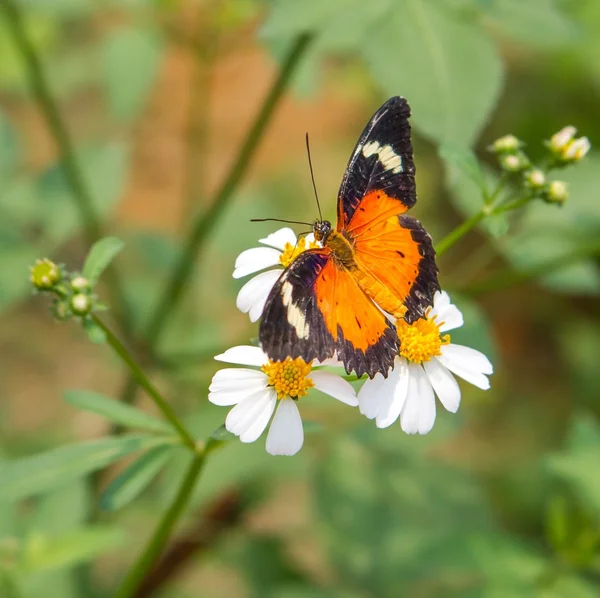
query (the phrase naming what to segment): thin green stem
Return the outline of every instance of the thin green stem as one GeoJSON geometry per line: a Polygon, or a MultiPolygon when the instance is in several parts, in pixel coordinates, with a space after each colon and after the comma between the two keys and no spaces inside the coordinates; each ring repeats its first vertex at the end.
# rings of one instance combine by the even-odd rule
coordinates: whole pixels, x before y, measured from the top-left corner
{"type": "Polygon", "coordinates": [[[182,440],[184,444],[194,451],[196,451],[196,444],[192,436],[185,428],[172,408],[150,381],[143,370],[138,364],[122,342],[118,338],[97,316],[93,315],[92,317],[94,321],[104,332],[108,342],[116,353],[130,369],[132,376],[136,381],[147,393],[173,427],[182,440]]]}
{"type": "Polygon", "coordinates": [[[490,210],[483,208],[478,212],[457,227],[448,234],[440,241],[436,244],[435,248],[437,256],[441,255],[479,224],[488,214],[490,210]]]}
{"type": "MultiPolygon", "coordinates": [[[[15,45],[22,56],[33,95],[44,117],[57,146],[66,180],[71,188],[73,198],[79,212],[87,242],[90,246],[103,236],[103,232],[100,220],[95,210],[93,198],[77,161],[72,141],[60,114],[46,77],[43,67],[35,48],[28,38],[23,17],[17,4],[12,0],[3,0],[0,5],[4,10],[15,45]]],[[[126,299],[122,291],[122,286],[114,266],[106,271],[105,278],[111,294],[111,300],[123,331],[129,331],[129,312],[126,299]]]]}
{"type": "Polygon", "coordinates": [[[174,527],[187,506],[197,481],[201,473],[205,460],[205,450],[195,455],[191,464],[171,505],[164,515],[157,528],[144,551],[129,571],[113,598],[131,598],[135,595],[143,580],[162,551],[171,534],[174,527]]]}
{"type": "Polygon", "coordinates": [[[236,189],[246,172],[253,156],[288,84],[291,77],[309,45],[312,38],[309,34],[302,34],[294,42],[283,64],[279,75],[268,93],[227,177],[206,212],[199,216],[193,225],[182,252],[162,295],[148,327],[146,338],[150,346],[154,346],[158,340],[170,315],[175,311],[174,307],[180,299],[186,287],[197,256],[214,226],[231,200],[236,189]]]}

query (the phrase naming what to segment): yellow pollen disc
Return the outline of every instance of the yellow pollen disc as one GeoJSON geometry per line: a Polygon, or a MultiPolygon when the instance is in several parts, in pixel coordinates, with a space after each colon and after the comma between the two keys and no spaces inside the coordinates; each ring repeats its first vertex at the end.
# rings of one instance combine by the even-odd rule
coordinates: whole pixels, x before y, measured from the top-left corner
{"type": "Polygon", "coordinates": [[[308,394],[308,389],[315,385],[309,376],[312,368],[312,362],[307,363],[301,358],[292,359],[288,357],[284,361],[278,362],[269,361],[267,365],[262,366],[262,371],[268,376],[268,385],[274,388],[277,394],[278,399],[290,398],[297,399],[308,394]]]}
{"type": "Polygon", "coordinates": [[[435,323],[436,316],[431,317],[427,316],[418,320],[411,324],[406,323],[403,319],[397,321],[396,326],[400,344],[399,355],[414,363],[422,363],[428,361],[433,357],[441,355],[441,346],[446,345],[450,343],[450,334],[441,335],[439,329],[443,322],[435,323]]]}
{"type": "Polygon", "coordinates": [[[302,237],[295,245],[286,242],[284,250],[279,259],[280,262],[285,269],[298,255],[308,249],[318,248],[320,245],[314,240],[307,244],[306,238],[302,237]]]}

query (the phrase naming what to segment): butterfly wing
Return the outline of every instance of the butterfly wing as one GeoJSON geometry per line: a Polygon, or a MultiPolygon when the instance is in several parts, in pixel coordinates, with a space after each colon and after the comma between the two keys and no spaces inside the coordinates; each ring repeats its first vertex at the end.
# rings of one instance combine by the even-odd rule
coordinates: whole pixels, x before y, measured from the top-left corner
{"type": "MultiPolygon", "coordinates": [[[[345,229],[363,200],[371,191],[378,191],[382,198],[395,201],[388,202],[384,209],[388,212],[392,207],[398,213],[406,211],[416,203],[416,191],[414,177],[415,170],[411,138],[411,130],[409,122],[410,108],[407,101],[400,97],[394,97],[389,100],[374,114],[361,135],[352,154],[341,184],[338,196],[338,230],[345,229]]],[[[382,205],[380,213],[384,211],[382,205]]]]}
{"type": "Polygon", "coordinates": [[[418,221],[404,214],[416,201],[415,173],[409,121],[410,109],[405,98],[395,97],[387,101],[374,115],[363,132],[352,155],[339,192],[338,209],[338,229],[354,242],[356,259],[362,285],[384,310],[397,314],[406,309],[405,318],[409,323],[419,318],[432,303],[434,294],[439,288],[434,251],[430,237],[418,221]]]}
{"type": "Polygon", "coordinates": [[[372,378],[378,371],[387,374],[397,352],[397,336],[393,326],[360,287],[350,274],[336,266],[328,248],[305,251],[296,258],[281,275],[271,291],[264,308],[259,331],[260,343],[271,360],[280,361],[288,357],[300,357],[307,362],[316,359],[321,361],[335,356],[343,362],[347,372],[355,371],[359,377],[366,373],[372,378]]]}

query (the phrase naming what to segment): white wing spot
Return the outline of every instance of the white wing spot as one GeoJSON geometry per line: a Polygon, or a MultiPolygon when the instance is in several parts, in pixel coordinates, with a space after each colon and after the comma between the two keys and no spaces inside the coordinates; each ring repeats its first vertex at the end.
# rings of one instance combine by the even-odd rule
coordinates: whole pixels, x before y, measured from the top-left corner
{"type": "Polygon", "coordinates": [[[403,171],[402,160],[401,156],[394,151],[391,145],[382,146],[376,141],[372,141],[362,146],[362,153],[367,158],[376,154],[378,158],[385,170],[391,170],[395,175],[403,171]]]}
{"type": "Polygon", "coordinates": [[[295,329],[297,336],[301,339],[306,339],[309,335],[309,327],[305,317],[301,309],[292,303],[292,297],[293,285],[287,281],[281,285],[281,295],[283,304],[287,311],[287,319],[289,324],[295,329]]]}

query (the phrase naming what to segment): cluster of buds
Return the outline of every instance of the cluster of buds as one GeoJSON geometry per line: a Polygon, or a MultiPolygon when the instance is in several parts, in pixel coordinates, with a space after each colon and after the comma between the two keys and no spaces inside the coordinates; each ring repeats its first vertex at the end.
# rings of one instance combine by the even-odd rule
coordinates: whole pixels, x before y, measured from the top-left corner
{"type": "Polygon", "coordinates": [[[551,137],[549,141],[546,143],[558,165],[564,165],[581,160],[589,151],[591,147],[590,140],[586,137],[575,138],[577,130],[572,126],[566,126],[551,137]]]}
{"type": "Polygon", "coordinates": [[[47,259],[40,259],[30,269],[30,279],[36,291],[49,293],[54,296],[52,311],[55,317],[60,320],[67,320],[73,316],[83,318],[90,315],[96,308],[100,307],[94,294],[92,286],[86,278],[77,273],[70,273],[65,270],[64,266],[58,265],[47,259]]]}
{"type": "Polygon", "coordinates": [[[489,148],[497,156],[499,164],[503,171],[509,174],[522,173],[522,184],[532,198],[540,198],[546,202],[561,205],[568,199],[568,192],[567,185],[564,181],[556,180],[548,181],[548,173],[552,168],[563,167],[581,160],[588,152],[591,146],[587,137],[575,138],[576,130],[573,126],[567,126],[552,136],[546,144],[550,151],[551,155],[545,168],[534,167],[529,158],[523,150],[524,143],[513,135],[506,135],[496,140],[489,148]]]}
{"type": "Polygon", "coordinates": [[[489,149],[497,154],[501,168],[508,173],[515,173],[522,172],[530,166],[530,160],[522,149],[524,143],[513,135],[505,135],[495,141],[489,149]]]}

